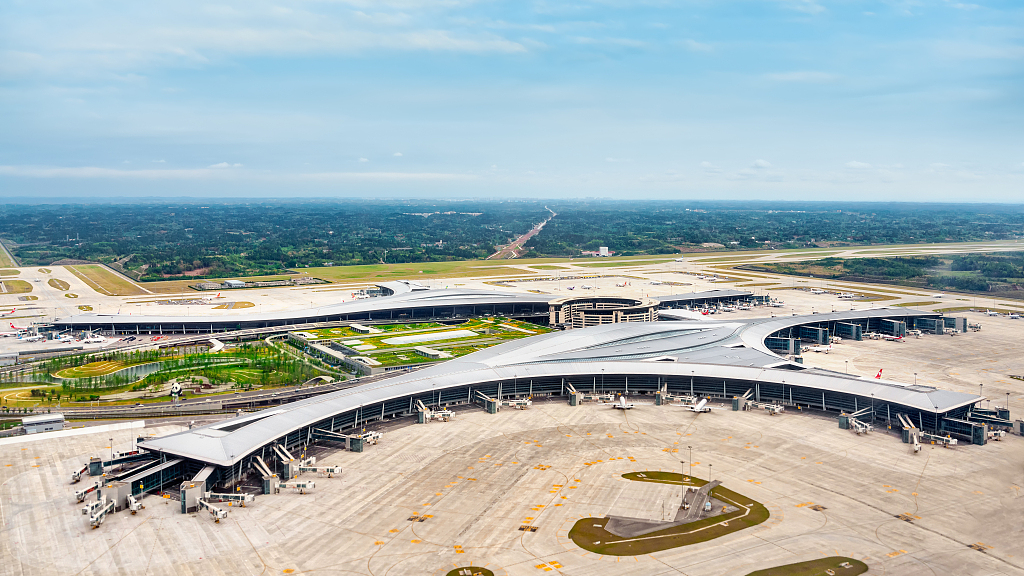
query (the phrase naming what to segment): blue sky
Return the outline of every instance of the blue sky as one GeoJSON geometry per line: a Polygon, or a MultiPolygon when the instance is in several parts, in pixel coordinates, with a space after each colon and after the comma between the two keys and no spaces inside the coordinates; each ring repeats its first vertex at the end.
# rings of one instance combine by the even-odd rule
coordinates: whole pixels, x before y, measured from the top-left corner
{"type": "Polygon", "coordinates": [[[1007,201],[1024,202],[1024,3],[1017,1],[842,0],[546,1],[377,0],[274,2],[247,0],[238,3],[10,0],[0,6],[0,197],[181,196],[438,196],[1007,201]]]}

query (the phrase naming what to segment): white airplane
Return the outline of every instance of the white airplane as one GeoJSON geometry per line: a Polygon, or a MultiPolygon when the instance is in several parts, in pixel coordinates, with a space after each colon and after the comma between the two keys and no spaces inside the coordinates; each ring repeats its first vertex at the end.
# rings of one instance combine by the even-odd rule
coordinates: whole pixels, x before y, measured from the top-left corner
{"type": "Polygon", "coordinates": [[[852,299],[856,296],[852,293],[840,293],[838,296],[839,299],[852,299]]]}
{"type": "Polygon", "coordinates": [[[707,399],[705,398],[695,405],[689,404],[680,406],[689,411],[699,413],[710,413],[712,409],[707,404],[707,399]]]}
{"type": "Polygon", "coordinates": [[[631,409],[635,406],[631,403],[627,403],[624,395],[619,397],[618,403],[613,404],[613,409],[617,409],[626,410],[631,409]]]}
{"type": "Polygon", "coordinates": [[[72,336],[68,335],[62,335],[56,340],[61,343],[66,343],[71,342],[75,339],[72,336]]]}
{"type": "Polygon", "coordinates": [[[13,323],[9,323],[9,325],[12,330],[19,331],[28,330],[28,326],[23,326],[19,327],[14,325],[13,323]]]}
{"type": "Polygon", "coordinates": [[[1015,313],[1010,313],[1008,316],[1009,319],[1020,319],[1021,317],[1019,314],[1015,313]]]}
{"type": "Polygon", "coordinates": [[[683,257],[681,257],[674,260],[676,262],[684,262],[685,260],[685,258],[683,257]]]}
{"type": "Polygon", "coordinates": [[[567,290],[574,290],[575,288],[575,286],[569,286],[568,285],[567,290]]]}
{"type": "Polygon", "coordinates": [[[877,379],[881,379],[883,369],[879,369],[879,371],[878,372],[874,378],[877,379]]]}
{"type": "Polygon", "coordinates": [[[824,294],[825,292],[824,290],[815,288],[813,288],[809,291],[813,294],[824,294]]]}
{"type": "Polygon", "coordinates": [[[621,283],[616,283],[616,287],[624,287],[628,286],[628,282],[625,282],[625,281],[621,283]]]}
{"type": "Polygon", "coordinates": [[[882,335],[882,339],[890,341],[899,342],[903,342],[904,340],[903,336],[882,335]]]}
{"type": "Polygon", "coordinates": [[[585,290],[589,290],[594,288],[593,286],[587,285],[586,286],[585,284],[580,287],[585,290]]]}
{"type": "Polygon", "coordinates": [[[86,344],[95,343],[101,343],[106,341],[105,337],[97,335],[93,335],[86,338],[81,341],[86,344]]]}
{"type": "Polygon", "coordinates": [[[45,336],[36,334],[38,335],[31,335],[23,337],[22,340],[26,341],[27,342],[33,342],[40,341],[45,339],[45,336]]]}
{"type": "Polygon", "coordinates": [[[932,298],[943,298],[944,296],[944,294],[935,294],[930,296],[932,298]]]}
{"type": "Polygon", "coordinates": [[[784,302],[778,301],[770,303],[770,306],[773,307],[780,308],[784,307],[784,302]]]}
{"type": "Polygon", "coordinates": [[[802,351],[821,352],[828,354],[832,347],[832,345],[830,344],[826,346],[817,346],[805,347],[802,351]]]}
{"type": "Polygon", "coordinates": [[[16,310],[16,308],[12,308],[9,312],[6,312],[0,313],[0,315],[6,316],[9,315],[14,314],[16,310]]]}
{"type": "Polygon", "coordinates": [[[996,316],[1000,316],[1000,313],[998,312],[987,310],[985,312],[987,316],[991,316],[995,317],[996,316]]]}
{"type": "Polygon", "coordinates": [[[721,309],[722,312],[734,312],[735,310],[735,308],[728,306],[722,306],[721,309]]]}

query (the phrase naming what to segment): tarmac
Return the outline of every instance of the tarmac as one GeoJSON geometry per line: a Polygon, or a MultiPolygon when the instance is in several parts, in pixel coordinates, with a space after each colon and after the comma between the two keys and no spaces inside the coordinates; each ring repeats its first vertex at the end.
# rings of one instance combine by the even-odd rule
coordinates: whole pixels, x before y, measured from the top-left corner
{"type": "MultiPolygon", "coordinates": [[[[1023,438],[1013,436],[986,446],[925,447],[919,455],[885,430],[860,436],[838,428],[835,418],[806,413],[768,414],[717,409],[702,415],[635,399],[635,409],[622,412],[602,403],[571,407],[560,401],[539,401],[527,410],[504,410],[492,416],[476,408],[461,409],[453,422],[391,427],[380,442],[361,453],[339,451],[318,457],[318,465],[342,465],[342,477],[317,479],[314,491],[260,496],[247,508],[230,507],[228,518],[216,524],[206,513],[180,515],[177,502],[149,495],[140,514],[117,513],[93,531],[71,496],[84,483],[69,485],[69,473],[89,457],[110,451],[109,432],[0,446],[0,575],[137,574],[215,574],[442,575],[456,566],[481,565],[500,575],[535,575],[546,572],[574,575],[743,574],[758,569],[834,555],[862,559],[874,574],[1024,574],[1023,438]],[[610,515],[661,520],[678,508],[678,487],[624,480],[621,475],[633,471],[679,469],[690,453],[692,446],[691,474],[716,481],[766,505],[772,515],[765,523],[704,543],[636,557],[600,556],[578,548],[566,535],[577,519],[610,515]]],[[[114,432],[113,450],[129,448],[132,430],[114,432]]],[[[148,427],[142,434],[165,434],[180,427],[148,427]]]]}

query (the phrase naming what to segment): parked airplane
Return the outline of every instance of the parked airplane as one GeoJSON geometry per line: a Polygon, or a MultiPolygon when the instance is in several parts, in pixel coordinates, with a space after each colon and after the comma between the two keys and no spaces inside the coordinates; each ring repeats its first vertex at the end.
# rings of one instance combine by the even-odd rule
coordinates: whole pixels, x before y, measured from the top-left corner
{"type": "Polygon", "coordinates": [[[568,285],[567,290],[574,290],[575,288],[575,286],[569,286],[568,285]]]}
{"type": "Polygon", "coordinates": [[[9,315],[14,314],[16,310],[16,308],[12,308],[9,312],[6,312],[0,313],[0,315],[6,316],[9,315]]]}
{"type": "Polygon", "coordinates": [[[626,281],[625,281],[621,283],[616,283],[616,287],[625,287],[629,285],[630,284],[626,281]]]}
{"type": "Polygon", "coordinates": [[[879,369],[879,370],[875,377],[873,378],[877,379],[881,379],[883,369],[879,369]]]}
{"type": "Polygon", "coordinates": [[[19,327],[14,325],[13,323],[9,323],[10,328],[13,330],[17,331],[28,330],[28,326],[23,326],[19,327]]]}
{"type": "Polygon", "coordinates": [[[774,307],[780,308],[784,307],[784,302],[778,301],[774,302],[771,302],[769,306],[774,307]]]}
{"type": "Polygon", "coordinates": [[[707,413],[711,412],[711,407],[707,406],[707,399],[705,398],[695,405],[689,404],[685,404],[681,406],[683,408],[689,411],[700,413],[707,413]]]}
{"type": "Polygon", "coordinates": [[[839,299],[852,299],[856,296],[852,293],[840,293],[838,296],[839,299]]]}
{"type": "Polygon", "coordinates": [[[882,339],[890,341],[899,342],[903,342],[904,340],[903,336],[882,335],[882,339]]]}
{"type": "Polygon", "coordinates": [[[21,339],[27,342],[33,342],[40,341],[45,339],[45,336],[37,334],[35,335],[31,335],[25,336],[21,339]]]}
{"type": "Polygon", "coordinates": [[[617,409],[626,410],[631,409],[635,406],[631,403],[627,403],[624,395],[619,397],[618,402],[613,405],[613,409],[617,409]]]}
{"type": "Polygon", "coordinates": [[[989,316],[1000,316],[1000,313],[998,312],[987,310],[986,311],[986,315],[989,316]]]}
{"type": "Polygon", "coordinates": [[[1019,314],[1015,313],[1011,313],[1007,315],[1009,319],[1019,319],[1021,318],[1019,314]]]}
{"type": "Polygon", "coordinates": [[[809,291],[813,294],[824,294],[825,292],[825,290],[814,288],[813,288],[809,291]]]}
{"type": "Polygon", "coordinates": [[[580,287],[585,290],[589,290],[594,288],[593,286],[587,285],[586,286],[585,284],[580,287]]]}

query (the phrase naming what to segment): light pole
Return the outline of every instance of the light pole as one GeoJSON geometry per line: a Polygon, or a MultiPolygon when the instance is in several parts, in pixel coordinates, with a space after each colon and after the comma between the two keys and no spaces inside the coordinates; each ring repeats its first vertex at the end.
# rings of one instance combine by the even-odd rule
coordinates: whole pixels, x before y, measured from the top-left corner
{"type": "Polygon", "coordinates": [[[915,378],[914,383],[916,387],[917,384],[917,377],[918,373],[916,371],[914,374],[915,378]]]}
{"type": "Polygon", "coordinates": [[[710,484],[712,477],[712,464],[709,464],[709,477],[708,481],[710,484]]]}
{"type": "Polygon", "coordinates": [[[111,457],[111,461],[113,461],[113,438],[111,438],[109,439],[110,443],[111,457]]]}
{"type": "Polygon", "coordinates": [[[681,477],[681,498],[682,498],[680,507],[682,508],[685,504],[685,500],[686,488],[685,484],[683,484],[683,479],[685,479],[685,468],[686,462],[680,461],[682,474],[681,477]]]}
{"type": "Polygon", "coordinates": [[[845,360],[846,366],[846,371],[847,375],[849,373],[848,366],[849,360],[845,360]]]}
{"type": "Polygon", "coordinates": [[[687,445],[688,453],[688,462],[691,467],[692,465],[692,446],[687,445]]]}

